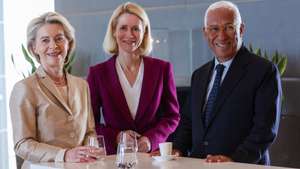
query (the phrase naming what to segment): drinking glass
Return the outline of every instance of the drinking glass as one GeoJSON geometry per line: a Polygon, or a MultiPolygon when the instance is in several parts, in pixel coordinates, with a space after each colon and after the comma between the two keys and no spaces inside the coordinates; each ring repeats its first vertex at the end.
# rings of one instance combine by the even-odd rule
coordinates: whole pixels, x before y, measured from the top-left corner
{"type": "Polygon", "coordinates": [[[125,132],[121,132],[120,135],[120,140],[118,146],[117,152],[116,163],[117,167],[121,169],[129,169],[134,168],[137,163],[137,151],[138,149],[136,135],[135,133],[131,135],[127,135],[125,132]]]}
{"type": "Polygon", "coordinates": [[[99,148],[99,152],[96,158],[99,159],[103,160],[106,155],[106,150],[105,145],[104,136],[100,135],[96,136],[90,137],[88,139],[88,146],[99,148]]]}

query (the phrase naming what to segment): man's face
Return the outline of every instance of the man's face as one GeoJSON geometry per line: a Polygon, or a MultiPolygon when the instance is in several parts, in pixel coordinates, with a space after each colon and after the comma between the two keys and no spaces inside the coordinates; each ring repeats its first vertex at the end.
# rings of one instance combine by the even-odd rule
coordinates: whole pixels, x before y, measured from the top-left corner
{"type": "Polygon", "coordinates": [[[207,15],[207,25],[203,29],[204,35],[206,38],[210,47],[220,62],[223,62],[228,60],[235,56],[242,42],[242,37],[244,30],[244,26],[242,23],[238,24],[236,20],[235,12],[233,10],[223,7],[217,8],[209,11],[207,15]]]}

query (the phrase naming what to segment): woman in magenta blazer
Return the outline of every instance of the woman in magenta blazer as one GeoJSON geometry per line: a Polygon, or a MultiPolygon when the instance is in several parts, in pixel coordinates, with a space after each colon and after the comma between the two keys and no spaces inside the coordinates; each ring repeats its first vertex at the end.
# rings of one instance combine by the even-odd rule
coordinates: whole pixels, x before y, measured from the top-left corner
{"type": "Polygon", "coordinates": [[[167,138],[176,128],[180,119],[179,114],[179,107],[176,94],[176,89],[172,67],[169,62],[164,61],[147,56],[151,51],[152,47],[151,40],[151,33],[149,19],[143,8],[133,3],[128,2],[119,6],[111,16],[106,35],[104,40],[103,47],[105,51],[113,56],[108,60],[103,63],[90,67],[87,80],[90,88],[92,105],[95,118],[97,134],[104,135],[108,155],[116,153],[116,149],[120,132],[122,131],[131,136],[135,133],[138,138],[138,150],[141,152],[149,152],[157,149],[159,143],[164,142],[167,138]]]}

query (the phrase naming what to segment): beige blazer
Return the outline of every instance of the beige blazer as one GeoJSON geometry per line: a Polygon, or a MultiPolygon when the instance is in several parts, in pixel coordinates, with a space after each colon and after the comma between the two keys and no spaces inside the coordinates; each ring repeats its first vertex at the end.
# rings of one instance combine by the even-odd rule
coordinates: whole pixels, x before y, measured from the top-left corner
{"type": "Polygon", "coordinates": [[[33,162],[63,162],[65,150],[71,148],[85,144],[89,136],[95,135],[94,119],[92,113],[90,102],[89,88],[85,80],[79,78],[68,74],[66,74],[68,91],[68,104],[63,98],[48,75],[44,71],[40,66],[35,73],[29,77],[16,83],[11,94],[9,106],[10,106],[11,116],[13,129],[14,147],[16,154],[25,160],[22,168],[28,168],[28,161],[33,162]]]}

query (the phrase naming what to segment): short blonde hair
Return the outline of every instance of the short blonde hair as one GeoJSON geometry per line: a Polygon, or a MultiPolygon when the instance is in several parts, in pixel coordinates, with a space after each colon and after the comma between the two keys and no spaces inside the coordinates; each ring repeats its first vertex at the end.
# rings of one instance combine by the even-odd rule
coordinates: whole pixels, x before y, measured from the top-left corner
{"type": "Polygon", "coordinates": [[[31,20],[27,27],[27,49],[30,53],[30,54],[34,56],[39,63],[40,63],[40,59],[38,55],[34,53],[33,46],[34,44],[36,39],[37,33],[40,28],[46,24],[59,24],[63,26],[64,32],[65,35],[68,40],[69,44],[69,48],[66,59],[65,60],[65,64],[69,63],[71,58],[70,56],[72,55],[75,49],[75,43],[76,45],[75,38],[75,31],[73,27],[65,17],[58,13],[54,12],[49,12],[42,14],[42,15],[31,20]]]}
{"type": "Polygon", "coordinates": [[[117,42],[113,34],[114,34],[118,20],[118,19],[122,14],[127,13],[135,15],[140,18],[143,24],[144,28],[144,34],[142,42],[139,48],[140,54],[143,55],[148,55],[152,50],[152,40],[150,24],[149,19],[144,9],[140,6],[134,3],[130,2],[125,2],[127,3],[122,4],[115,9],[110,19],[107,29],[105,37],[103,43],[103,48],[106,53],[111,54],[113,55],[118,54],[118,47],[117,42]]]}

